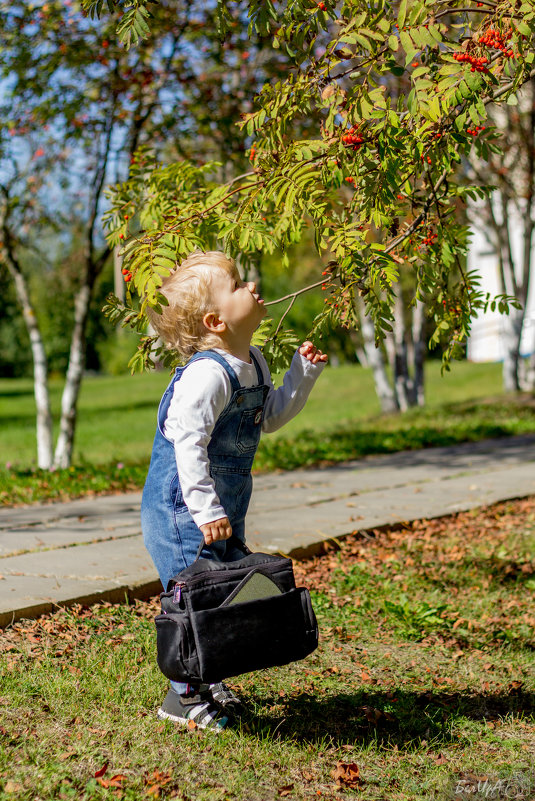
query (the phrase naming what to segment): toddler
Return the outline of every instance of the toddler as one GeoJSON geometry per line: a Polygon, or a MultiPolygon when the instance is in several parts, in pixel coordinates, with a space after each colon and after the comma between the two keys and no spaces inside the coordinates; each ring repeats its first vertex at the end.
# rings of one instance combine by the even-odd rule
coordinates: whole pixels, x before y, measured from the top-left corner
{"type": "MultiPolygon", "coordinates": [[[[220,252],[196,252],[181,263],[163,283],[161,291],[168,301],[161,314],[151,312],[151,323],[164,341],[189,361],[177,369],[159,404],[156,434],[141,506],[143,539],[158,571],[165,591],[171,578],[194,562],[200,543],[204,539],[203,557],[232,561],[244,555],[229,539],[232,535],[245,542],[245,517],[252,490],[251,470],[261,431],[270,432],[281,427],[301,410],[328,357],[306,341],[295,354],[282,386],[275,390],[266,361],[259,350],[251,345],[252,335],[267,312],[254,282],[243,282],[233,261],[220,252]]],[[[191,720],[200,728],[222,729],[239,706],[239,700],[225,684],[201,685],[173,682],[158,712],[158,716],[184,726],[191,720]]]]}

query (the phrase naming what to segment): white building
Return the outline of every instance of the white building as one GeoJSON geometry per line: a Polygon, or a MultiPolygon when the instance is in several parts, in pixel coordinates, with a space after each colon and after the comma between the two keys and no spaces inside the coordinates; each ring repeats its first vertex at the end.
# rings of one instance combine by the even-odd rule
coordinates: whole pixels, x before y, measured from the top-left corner
{"type": "MultiPolygon", "coordinates": [[[[467,356],[470,361],[479,362],[493,362],[502,361],[504,356],[504,316],[497,311],[493,312],[489,309],[485,314],[481,313],[473,321],[471,333],[468,342],[467,356]]],[[[472,236],[468,254],[468,270],[478,272],[481,277],[481,290],[494,296],[501,293],[499,278],[499,263],[490,238],[486,233],[484,226],[477,224],[477,214],[472,214],[472,236]]],[[[521,342],[521,355],[525,357],[533,353],[535,349],[535,279],[529,287],[528,300],[521,342]]],[[[511,236],[513,262],[516,266],[522,263],[522,226],[513,224],[516,210],[511,210],[510,221],[510,229],[513,233],[516,227],[519,236],[511,236]]],[[[535,252],[532,264],[535,264],[535,252]]],[[[482,222],[485,216],[481,214],[482,222]]]]}

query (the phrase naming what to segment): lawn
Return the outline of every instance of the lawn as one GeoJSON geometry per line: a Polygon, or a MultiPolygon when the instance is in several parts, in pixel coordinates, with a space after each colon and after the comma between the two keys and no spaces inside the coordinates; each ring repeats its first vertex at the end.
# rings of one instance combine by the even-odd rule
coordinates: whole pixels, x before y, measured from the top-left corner
{"type": "Polygon", "coordinates": [[[154,617],[158,601],[64,609],[34,621],[20,621],[4,631],[0,643],[0,800],[11,799],[180,799],[184,801],[258,801],[360,798],[382,801],[477,798],[533,798],[535,745],[533,649],[535,645],[535,498],[346,538],[341,550],[295,564],[298,579],[310,585],[321,631],[320,648],[303,662],[230,680],[248,708],[241,723],[219,735],[179,729],[156,720],[155,711],[165,692],[165,681],[155,667],[154,617]]]}
{"type": "MultiPolygon", "coordinates": [[[[346,460],[370,454],[454,443],[535,431],[535,403],[532,395],[503,396],[495,393],[501,382],[500,365],[456,363],[451,372],[441,376],[439,362],[429,362],[427,370],[425,408],[412,410],[400,415],[380,415],[371,372],[357,366],[328,367],[318,381],[304,410],[284,428],[263,438],[255,462],[255,470],[290,469],[314,464],[346,460]]],[[[52,474],[35,471],[34,406],[31,383],[27,380],[0,380],[0,503],[7,504],[71,497],[91,492],[122,491],[141,487],[145,476],[153,438],[157,405],[168,379],[167,375],[154,373],[120,377],[87,377],[82,386],[73,469],[52,474]]],[[[61,383],[51,382],[51,391],[56,417],[60,400],[61,383]]]]}
{"type": "MultiPolygon", "coordinates": [[[[169,379],[167,372],[114,377],[87,376],[82,384],[74,458],[75,463],[85,462],[132,461],[146,459],[152,444],[157,406],[169,379]]],[[[359,422],[378,415],[380,410],[370,369],[346,365],[327,369],[317,383],[304,410],[285,427],[269,438],[293,435],[307,429],[323,429],[359,422]]],[[[25,467],[35,463],[35,410],[32,381],[26,379],[0,379],[0,451],[3,461],[15,463],[25,467]]],[[[453,371],[441,378],[439,362],[430,362],[427,371],[426,395],[428,408],[435,408],[445,402],[451,403],[495,395],[500,382],[501,365],[460,363],[454,365],[453,371]]],[[[62,381],[54,380],[49,384],[55,418],[59,415],[62,381]]]]}

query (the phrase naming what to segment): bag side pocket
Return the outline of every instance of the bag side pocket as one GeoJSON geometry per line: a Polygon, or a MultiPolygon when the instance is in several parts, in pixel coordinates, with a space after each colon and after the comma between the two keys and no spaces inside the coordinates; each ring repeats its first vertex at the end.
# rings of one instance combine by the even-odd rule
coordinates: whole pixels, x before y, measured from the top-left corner
{"type": "Polygon", "coordinates": [[[228,677],[256,670],[285,664],[302,659],[316,649],[318,642],[318,629],[308,590],[302,587],[280,595],[192,613],[191,620],[197,645],[201,677],[204,682],[216,682],[228,677]]]}
{"type": "Polygon", "coordinates": [[[162,673],[168,678],[175,681],[190,682],[200,680],[198,659],[190,621],[187,615],[173,612],[157,615],[155,620],[157,639],[157,662],[162,673]]]}

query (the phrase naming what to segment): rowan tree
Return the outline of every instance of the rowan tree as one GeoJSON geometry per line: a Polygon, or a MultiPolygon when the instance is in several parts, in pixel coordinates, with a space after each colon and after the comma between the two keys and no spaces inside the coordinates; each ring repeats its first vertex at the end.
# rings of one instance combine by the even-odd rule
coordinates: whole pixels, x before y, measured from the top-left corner
{"type": "MultiPolygon", "coordinates": [[[[284,261],[288,247],[300,239],[307,225],[313,228],[319,258],[317,279],[307,289],[324,291],[324,309],[313,322],[310,336],[325,335],[336,321],[350,328],[356,325],[355,298],[361,298],[379,342],[394,324],[395,288],[402,266],[412,272],[414,289],[408,303],[426,302],[434,325],[430,343],[443,343],[445,363],[462,353],[472,318],[492,301],[480,290],[478,275],[465,272],[468,229],[457,218],[459,204],[485,190],[465,185],[458,177],[458,166],[473,153],[484,160],[499,152],[498,135],[487,119],[490,103],[511,103],[532,72],[535,4],[530,2],[432,2],[428,0],[316,2],[309,0],[275,3],[251,0],[249,31],[272,37],[273,48],[287,51],[295,64],[283,80],[265,84],[252,111],[235,122],[250,136],[250,170],[226,183],[217,180],[218,164],[197,165],[187,160],[162,164],[149,148],[138,153],[127,181],[114,188],[106,221],[110,246],[124,240],[125,265],[130,275],[126,305],[111,299],[106,313],[143,332],[146,307],[161,304],[161,279],[194,248],[223,247],[228,253],[252,260],[258,252],[279,252],[284,261]],[[295,136],[296,125],[319,118],[305,136],[295,136]],[[409,91],[394,91],[395,79],[403,76],[409,91]]],[[[280,326],[262,334],[276,363],[294,339],[280,326]]],[[[132,366],[151,365],[155,339],[143,336],[132,366]]],[[[222,36],[228,33],[233,2],[220,2],[222,36]]],[[[505,312],[515,300],[503,293],[493,300],[505,312]]],[[[156,29],[147,17],[147,42],[156,29]]],[[[300,295],[296,291],[287,300],[291,305],[300,295]]]]}

